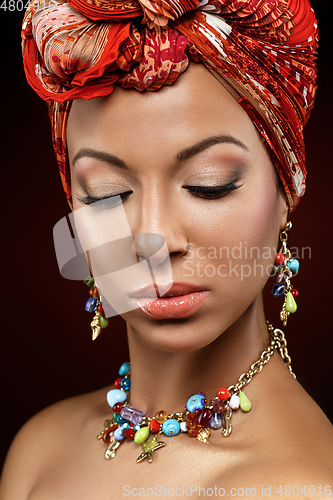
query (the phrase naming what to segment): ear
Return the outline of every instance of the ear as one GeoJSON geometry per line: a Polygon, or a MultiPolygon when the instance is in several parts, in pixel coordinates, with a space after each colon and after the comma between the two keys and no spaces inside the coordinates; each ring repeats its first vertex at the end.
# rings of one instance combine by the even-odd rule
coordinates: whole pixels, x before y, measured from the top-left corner
{"type": "Polygon", "coordinates": [[[279,190],[279,195],[278,193],[279,199],[278,208],[280,215],[280,231],[284,230],[286,227],[288,220],[288,216],[290,212],[290,208],[285,195],[282,191],[283,190],[279,190]]]}

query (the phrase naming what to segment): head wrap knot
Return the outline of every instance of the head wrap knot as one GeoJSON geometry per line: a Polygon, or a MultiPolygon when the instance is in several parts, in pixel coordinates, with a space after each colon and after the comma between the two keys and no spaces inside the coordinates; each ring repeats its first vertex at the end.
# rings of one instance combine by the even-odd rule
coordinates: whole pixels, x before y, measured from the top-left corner
{"type": "Polygon", "coordinates": [[[69,171],[66,147],[66,125],[71,102],[75,98],[90,98],[111,94],[116,84],[141,90],[156,90],[165,84],[171,84],[187,68],[190,59],[203,62],[220,80],[248,114],[259,131],[278,173],[289,203],[293,209],[304,192],[306,173],[303,134],[303,128],[312,110],[316,89],[316,68],[315,64],[318,33],[316,18],[308,0],[67,0],[32,0],[25,14],[22,29],[22,45],[25,71],[29,83],[40,96],[48,102],[53,135],[53,142],[66,195],[71,198],[69,171]]]}

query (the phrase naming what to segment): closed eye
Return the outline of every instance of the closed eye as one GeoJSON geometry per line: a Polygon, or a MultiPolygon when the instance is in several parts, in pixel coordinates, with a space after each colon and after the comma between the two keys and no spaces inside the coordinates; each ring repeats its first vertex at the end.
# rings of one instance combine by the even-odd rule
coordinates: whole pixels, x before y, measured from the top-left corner
{"type": "MultiPolygon", "coordinates": [[[[220,198],[224,196],[230,192],[239,188],[244,184],[237,185],[233,182],[227,184],[219,186],[194,186],[186,185],[182,187],[197,196],[206,199],[216,199],[220,198]]],[[[109,196],[101,197],[94,197],[89,195],[84,197],[77,195],[77,200],[86,205],[91,205],[95,204],[96,207],[101,208],[112,208],[120,204],[129,197],[129,195],[134,191],[126,191],[118,194],[109,196]]]]}
{"type": "Polygon", "coordinates": [[[121,204],[133,191],[127,191],[125,192],[119,193],[115,195],[108,196],[102,197],[93,197],[89,195],[84,197],[77,195],[77,200],[86,205],[93,205],[97,208],[112,208],[121,204]]]}
{"type": "Polygon", "coordinates": [[[217,186],[191,186],[187,185],[183,187],[195,195],[207,199],[215,199],[220,198],[224,196],[228,193],[241,187],[244,184],[238,185],[232,182],[225,185],[217,186]]]}

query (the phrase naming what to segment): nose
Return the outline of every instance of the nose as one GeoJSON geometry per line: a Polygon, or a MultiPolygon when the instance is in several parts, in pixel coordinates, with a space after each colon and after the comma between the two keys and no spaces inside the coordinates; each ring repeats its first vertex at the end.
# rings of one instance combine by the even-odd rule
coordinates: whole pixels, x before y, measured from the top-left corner
{"type": "Polygon", "coordinates": [[[147,201],[143,201],[137,212],[137,221],[135,225],[134,242],[136,249],[137,256],[139,260],[147,260],[156,264],[161,264],[167,259],[173,256],[183,256],[188,252],[189,245],[184,224],[179,217],[179,210],[168,201],[162,194],[159,198],[156,192],[154,196],[150,195],[147,201]]]}
{"type": "Polygon", "coordinates": [[[165,239],[161,234],[153,233],[135,233],[134,238],[136,249],[137,256],[139,257],[139,260],[148,260],[156,263],[163,262],[167,257],[169,253],[167,247],[165,239]]]}

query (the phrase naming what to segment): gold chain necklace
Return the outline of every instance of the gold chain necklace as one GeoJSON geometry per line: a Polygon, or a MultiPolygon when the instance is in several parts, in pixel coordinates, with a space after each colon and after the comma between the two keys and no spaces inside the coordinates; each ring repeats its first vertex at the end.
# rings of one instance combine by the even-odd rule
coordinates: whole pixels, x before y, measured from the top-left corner
{"type": "Polygon", "coordinates": [[[154,451],[164,446],[165,442],[159,440],[161,433],[171,437],[185,431],[191,437],[196,437],[200,442],[209,443],[209,437],[212,429],[221,429],[222,437],[228,437],[232,431],[231,422],[232,412],[240,407],[245,412],[249,412],[252,406],[242,389],[251,382],[253,376],[260,372],[264,366],[270,359],[276,349],[280,354],[291,374],[295,378],[291,365],[291,359],[288,353],[286,339],[283,331],[275,328],[266,320],[269,336],[269,345],[261,354],[260,358],[252,364],[247,372],[241,374],[236,384],[218,390],[217,397],[208,402],[204,393],[200,392],[191,396],[182,412],[168,414],[162,410],[158,411],[155,416],[149,417],[143,412],[133,407],[127,403],[127,395],[130,388],[130,363],[124,363],[120,368],[119,373],[122,378],[118,378],[115,382],[115,389],[110,390],[107,395],[108,404],[113,408],[113,418],[104,421],[104,428],[96,437],[103,440],[107,445],[105,456],[109,460],[115,457],[115,452],[122,442],[127,438],[142,446],[143,451],[137,459],[138,463],[147,458],[151,463],[154,451]],[[154,433],[153,438],[148,442],[149,433],[154,433]]]}

